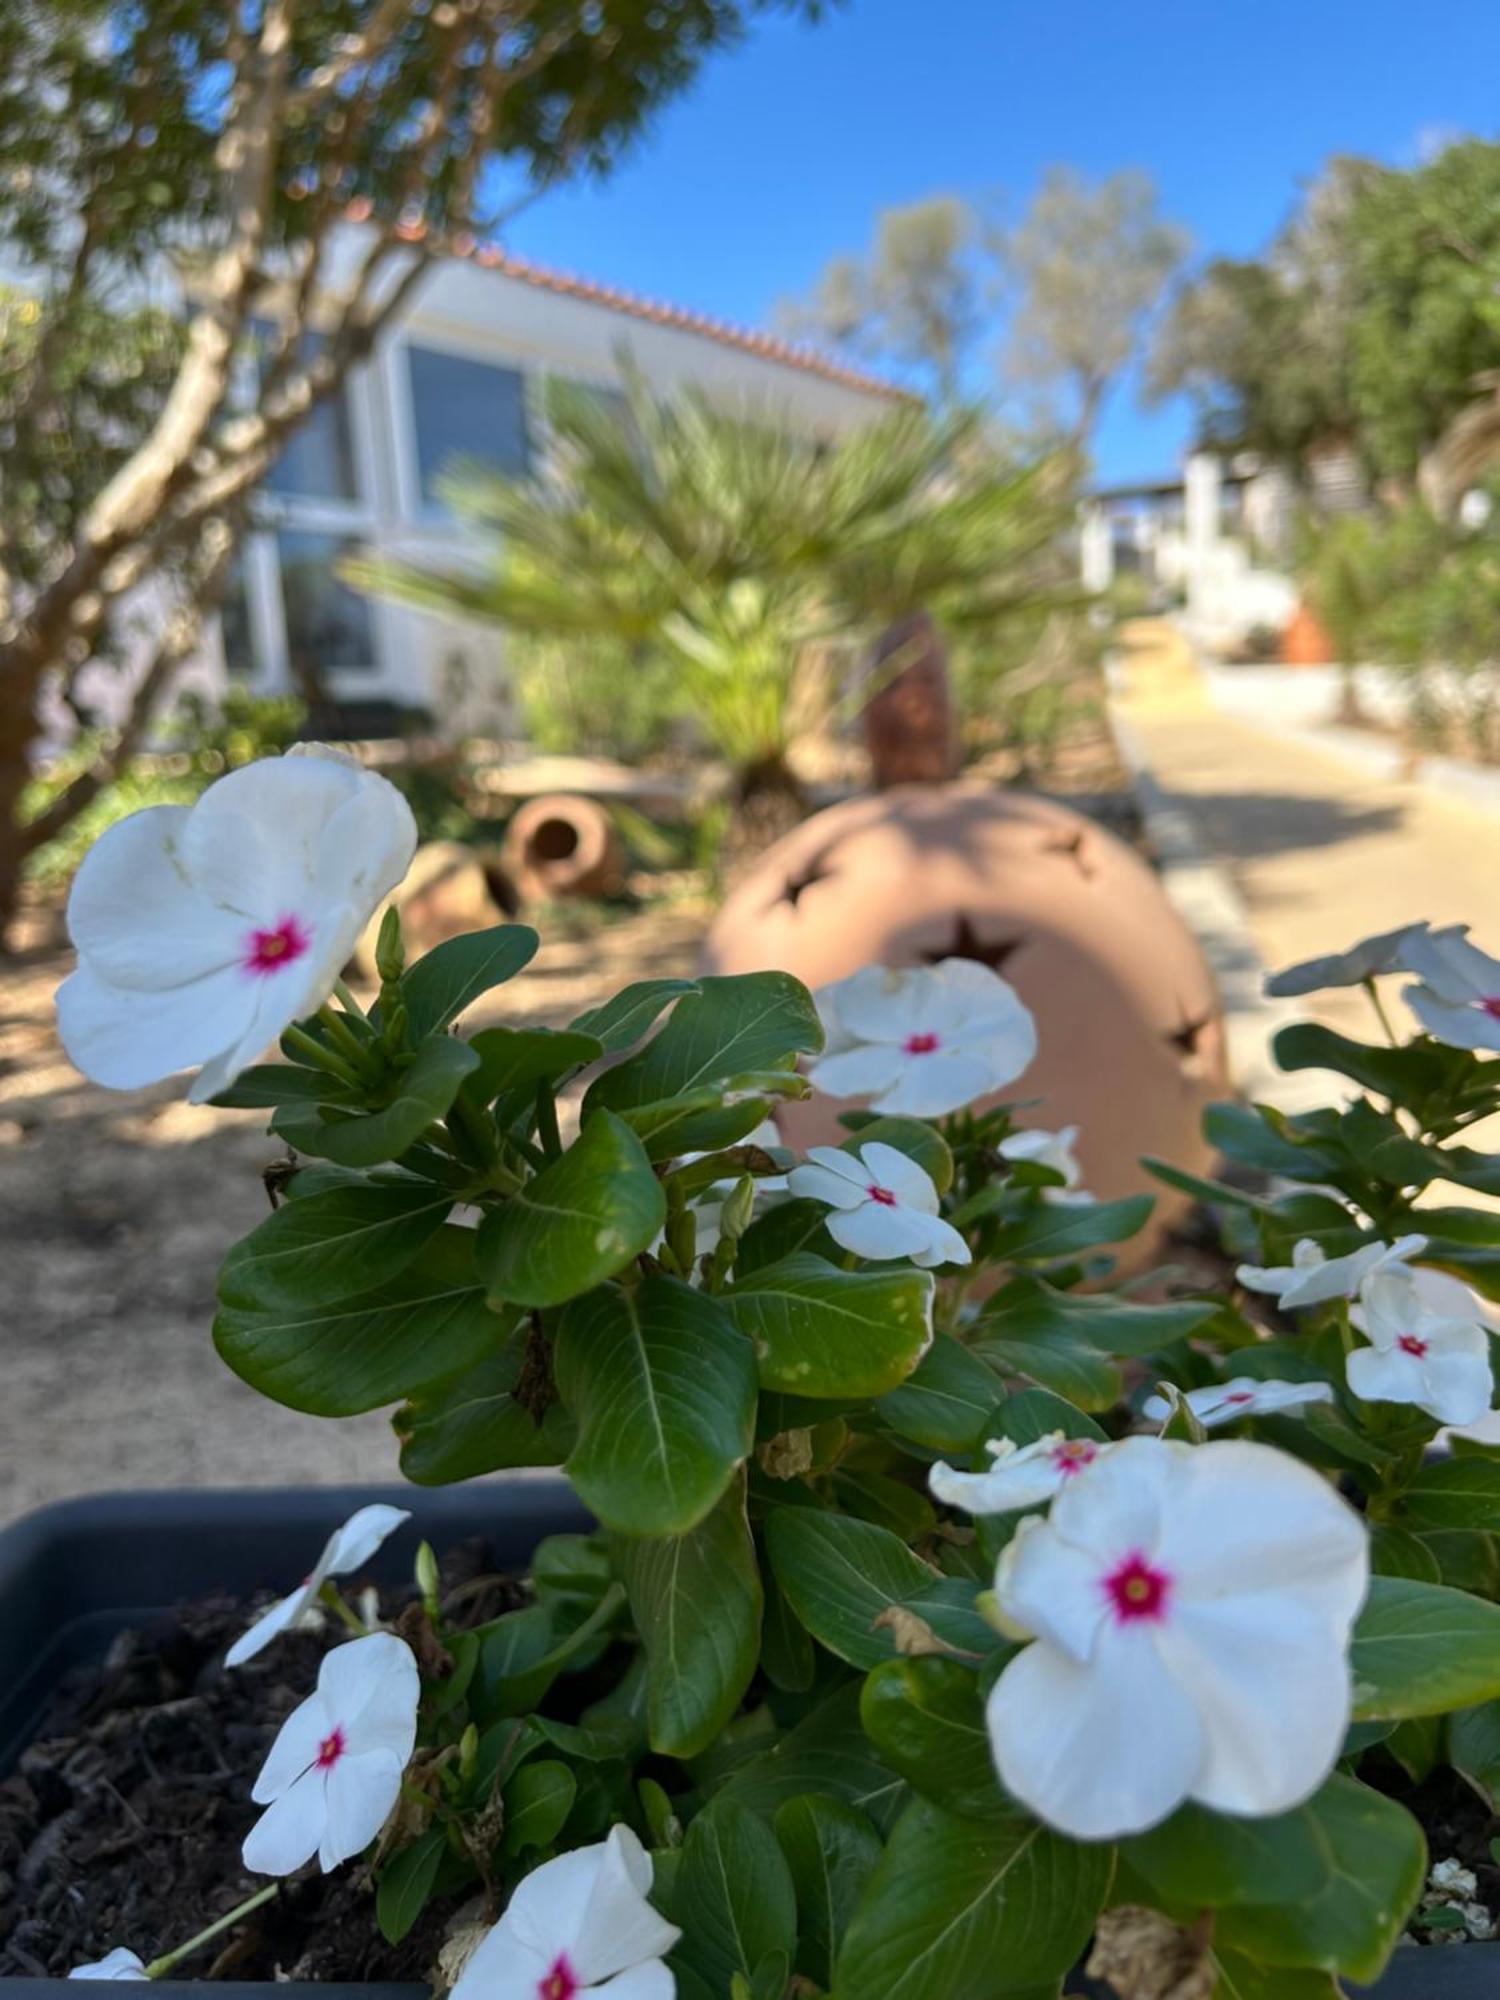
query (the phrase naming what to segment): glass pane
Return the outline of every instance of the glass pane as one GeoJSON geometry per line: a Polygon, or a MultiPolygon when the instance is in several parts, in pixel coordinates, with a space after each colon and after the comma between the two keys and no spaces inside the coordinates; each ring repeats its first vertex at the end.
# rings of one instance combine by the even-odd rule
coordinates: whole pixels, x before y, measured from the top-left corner
{"type": "Polygon", "coordinates": [[[269,490],[284,496],[353,501],[357,496],[349,409],[346,391],[342,387],[330,398],[317,406],[293,435],[266,478],[269,490]]]}
{"type": "Polygon", "coordinates": [[[370,603],[347,588],[334,574],[335,563],[358,546],[354,539],[326,534],[288,530],[277,534],[288,652],[294,681],[314,684],[322,671],[330,669],[372,670],[376,664],[370,603]]]}
{"type": "Polygon", "coordinates": [[[457,459],[469,456],[510,475],[525,472],[528,460],[524,377],[517,371],[449,353],[414,346],[407,349],[421,490],[425,502],[436,503],[436,477],[457,459]]]}
{"type": "Polygon", "coordinates": [[[220,608],[220,634],[225,666],[230,675],[239,678],[250,678],[256,673],[257,665],[242,553],[236,553],[232,561],[229,579],[220,608]]]}

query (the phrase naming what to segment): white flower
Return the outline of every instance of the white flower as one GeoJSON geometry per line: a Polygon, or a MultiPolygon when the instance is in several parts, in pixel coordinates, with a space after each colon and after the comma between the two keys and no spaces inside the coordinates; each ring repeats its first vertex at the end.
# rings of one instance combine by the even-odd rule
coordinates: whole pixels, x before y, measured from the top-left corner
{"type": "Polygon", "coordinates": [[[1294,1247],[1292,1265],[1280,1267],[1239,1266],[1235,1275],[1243,1287],[1275,1296],[1283,1310],[1295,1310],[1341,1297],[1350,1298],[1375,1274],[1400,1265],[1426,1248],[1426,1237],[1415,1234],[1401,1237],[1393,1243],[1374,1242],[1342,1257],[1330,1259],[1313,1239],[1301,1239],[1294,1247]]]}
{"type": "Polygon", "coordinates": [[[1403,989],[1402,997],[1429,1034],[1448,1045],[1471,1049],[1500,1050],[1500,963],[1467,941],[1461,930],[1453,929],[1412,940],[1405,953],[1405,969],[1415,973],[1422,983],[1403,989]]]}
{"type": "Polygon", "coordinates": [[[631,1829],[617,1823],[604,1843],[566,1852],[528,1874],[516,1888],[501,1919],[482,1940],[452,1990],[451,2000],[589,2000],[596,1994],[610,2000],[673,2000],[677,1981],[664,1959],[682,1933],[658,1914],[648,1901],[653,1864],[631,1829]]]}
{"type": "Polygon", "coordinates": [[[1360,1303],[1351,1309],[1351,1320],[1371,1343],[1347,1356],[1346,1372],[1349,1388],[1363,1400],[1414,1404],[1442,1424],[1469,1425],[1489,1411],[1493,1393],[1489,1333],[1476,1317],[1434,1310],[1431,1300],[1450,1301],[1448,1290],[1430,1282],[1443,1274],[1390,1271],[1371,1277],[1361,1289],[1360,1303]]]}
{"type": "Polygon", "coordinates": [[[1010,1439],[992,1440],[986,1447],[997,1462],[991,1471],[967,1475],[940,1461],[931,1466],[928,1484],[935,1498],[974,1514],[997,1514],[1028,1508],[1050,1499],[1112,1447],[1091,1438],[1068,1438],[1057,1430],[1020,1448],[1010,1439]]]}
{"type": "Polygon", "coordinates": [[[858,1157],[834,1147],[813,1147],[806,1163],[793,1168],[788,1177],[789,1192],[830,1204],[829,1233],[840,1246],[870,1260],[908,1258],[921,1268],[972,1261],[970,1249],[958,1230],[939,1215],[939,1197],[931,1178],[917,1163],[892,1146],[874,1140],[859,1148],[858,1157]]]}
{"type": "Polygon", "coordinates": [[[1054,1133],[1037,1128],[1013,1132],[997,1147],[1001,1156],[1009,1161],[1037,1164],[1063,1175],[1063,1186],[1048,1186],[1041,1191],[1043,1200],[1051,1203],[1074,1204],[1089,1202],[1092,1198],[1081,1186],[1082,1170],[1074,1151],[1079,1128],[1072,1124],[1054,1133]]]}
{"type": "Polygon", "coordinates": [[[330,992],[362,929],[382,898],[405,874],[417,841],[414,820],[402,795],[380,776],[322,756],[257,760],[217,780],[193,806],[150,807],[111,826],[85,857],[69,894],[68,925],[79,963],[56,996],[61,1037],[71,1061],[93,1080],[112,1088],[134,1088],[186,1068],[203,1066],[188,1095],[198,1103],[222,1090],[293,1022],[316,1011],[330,992]]]}
{"type": "Polygon", "coordinates": [[[244,1865],[257,1873],[290,1875],[316,1853],[324,1873],[363,1850],[381,1829],[399,1797],[403,1774],[415,1743],[420,1684],[416,1660],[408,1644],[391,1633],[376,1633],[335,1647],[323,1659],[315,1692],[297,1707],[282,1726],[251,1792],[254,1802],[268,1807],[246,1837],[242,1850],[244,1865]]]}
{"type": "Polygon", "coordinates": [[[931,968],[891,969],[873,965],[820,990],[816,997],[827,1040],[825,1053],[808,1071],[814,1087],[833,1096],[869,1096],[876,1111],[930,1118],[958,1109],[1014,1081],[1036,1056],[1037,1036],[1034,1018],[1011,986],[993,970],[970,960],[948,959],[931,968]]]}
{"type": "MultiPolygon", "coordinates": [[[[1333,1399],[1333,1388],[1326,1382],[1296,1382],[1238,1377],[1227,1382],[1189,1390],[1181,1397],[1200,1424],[1209,1429],[1246,1417],[1273,1413],[1333,1399]]],[[[1154,1421],[1165,1421],[1171,1414],[1171,1405],[1163,1396],[1153,1395],[1142,1405],[1142,1415],[1154,1421]]]]}
{"type": "Polygon", "coordinates": [[[1111,1839],[1151,1828],[1189,1798],[1229,1815],[1266,1816],[1293,1808],[1322,1785],[1340,1752],[1352,1705],[1347,1641],[1368,1584],[1367,1539],[1359,1518],[1320,1476],[1287,1454],[1240,1440],[1191,1446],[1138,1435],[1116,1445],[1062,1491],[1046,1517],[1024,1520],[997,1565],[996,1598],[1008,1623],[1039,1635],[1006,1666],[989,1697],[987,1716],[997,1767],[1004,1785],[1043,1820],[1078,1839],[1111,1839]]]}
{"type": "MultiPolygon", "coordinates": [[[[1413,969],[1405,957],[1410,942],[1427,934],[1429,925],[1423,920],[1362,940],[1343,952],[1308,959],[1266,977],[1263,990],[1270,997],[1294,997],[1329,988],[1351,986],[1391,972],[1413,969]]],[[[1456,927],[1444,935],[1460,934],[1465,927],[1456,927]]]]}
{"type": "Polygon", "coordinates": [[[149,1976],[142,1961],[133,1951],[123,1947],[116,1947],[101,1961],[81,1965],[72,1969],[67,1976],[71,1980],[129,1981],[146,1980],[149,1976]]]}
{"type": "Polygon", "coordinates": [[[369,1561],[391,1533],[410,1518],[410,1512],[382,1504],[373,1504],[360,1509],[329,1538],[314,1568],[297,1589],[268,1608],[227,1651],[224,1664],[233,1668],[252,1658],[283,1631],[312,1619],[319,1593],[327,1578],[355,1573],[369,1561]]]}

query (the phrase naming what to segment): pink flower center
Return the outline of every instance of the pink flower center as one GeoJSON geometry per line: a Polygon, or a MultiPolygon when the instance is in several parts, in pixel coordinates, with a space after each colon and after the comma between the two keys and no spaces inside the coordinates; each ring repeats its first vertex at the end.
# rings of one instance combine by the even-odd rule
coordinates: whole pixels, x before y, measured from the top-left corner
{"type": "Polygon", "coordinates": [[[1167,1573],[1154,1567],[1139,1553],[1132,1553],[1102,1581],[1119,1622],[1132,1622],[1145,1619],[1160,1621],[1165,1615],[1172,1580],[1167,1573]]]}
{"type": "Polygon", "coordinates": [[[1224,1399],[1226,1405],[1242,1406],[1250,1404],[1255,1400],[1253,1392],[1240,1390],[1228,1393],[1224,1399]]]}
{"type": "Polygon", "coordinates": [[[868,1198],[884,1206],[893,1207],[898,1205],[897,1196],[889,1189],[876,1185],[870,1185],[867,1190],[868,1198]]]}
{"type": "Polygon", "coordinates": [[[1404,1334],[1399,1339],[1397,1344],[1402,1351],[1419,1359],[1428,1353],[1429,1343],[1416,1335],[1404,1334]]]}
{"type": "Polygon", "coordinates": [[[1500,995],[1483,997],[1479,1003],[1480,1010],[1492,1018],[1500,1020],[1500,995]]]}
{"type": "Polygon", "coordinates": [[[1068,1439],[1055,1445],[1050,1454],[1055,1469],[1065,1478],[1072,1478],[1094,1461],[1098,1454],[1099,1446],[1089,1439],[1068,1439]]]}
{"type": "Polygon", "coordinates": [[[911,1055],[921,1055],[935,1052],[940,1046],[940,1039],[934,1032],[915,1032],[908,1036],[904,1044],[904,1051],[911,1055]]]}
{"type": "Polygon", "coordinates": [[[244,970],[255,976],[265,976],[276,973],[302,956],[311,948],[311,938],[307,929],[297,917],[289,915],[272,928],[252,930],[247,941],[242,965],[244,970]]]}
{"type": "Polygon", "coordinates": [[[580,1991],[580,1981],[564,1955],[558,1957],[553,1966],[537,1987],[538,2000],[571,2000],[580,1991]]]}
{"type": "Polygon", "coordinates": [[[345,1753],[346,1747],[346,1737],[342,1726],[336,1726],[320,1744],[315,1762],[317,1768],[324,1771],[331,1770],[345,1753]]]}

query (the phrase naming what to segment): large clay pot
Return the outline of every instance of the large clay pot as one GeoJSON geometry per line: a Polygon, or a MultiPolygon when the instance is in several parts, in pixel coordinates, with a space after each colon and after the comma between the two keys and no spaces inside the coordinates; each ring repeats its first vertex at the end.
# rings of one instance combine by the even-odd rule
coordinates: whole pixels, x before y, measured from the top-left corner
{"type": "Polygon", "coordinates": [[[549,794],[530,799],[517,810],[508,828],[504,851],[506,864],[525,901],[605,897],[619,893],[625,877],[621,846],[608,811],[595,800],[577,795],[549,794]]]}
{"type": "Polygon", "coordinates": [[[1283,631],[1280,650],[1282,663],[1290,665],[1319,665],[1331,663],[1335,658],[1333,642],[1322,622],[1306,604],[1299,605],[1283,631]]]}
{"type": "MultiPolygon", "coordinates": [[[[1086,1187],[1103,1199],[1147,1189],[1158,1196],[1158,1222],[1184,1206],[1138,1164],[1147,1153],[1200,1172],[1210,1161],[1199,1127],[1203,1106],[1226,1092],[1223,1031],[1213,981],[1198,947],[1143,859],[1099,825],[1055,803],[978,786],[909,787],[841,804],[806,821],[768,852],[728,898],[706,938],[704,960],[711,972],[787,969],[814,989],[872,962],[901,967],[959,955],[990,964],[1013,984],[1037,1017],[1040,1047],[1035,1064],[1002,1094],[1011,1101],[1040,1100],[1021,1112],[1021,1123],[1053,1128],[1076,1122],[1086,1187]]],[[[800,1148],[842,1137],[836,1100],[816,1097],[778,1116],[788,1142],[800,1148]]]]}

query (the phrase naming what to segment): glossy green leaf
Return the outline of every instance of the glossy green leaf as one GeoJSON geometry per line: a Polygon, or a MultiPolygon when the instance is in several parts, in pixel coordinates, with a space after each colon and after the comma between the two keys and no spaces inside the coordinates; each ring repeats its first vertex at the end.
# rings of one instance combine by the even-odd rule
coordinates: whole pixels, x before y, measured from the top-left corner
{"type": "Polygon", "coordinates": [[[768,1749],[735,1769],[724,1788],[727,1796],[768,1817],[807,1792],[833,1798],[863,1814],[882,1833],[890,1827],[909,1795],[904,1781],[882,1761],[864,1730],[859,1715],[860,1683],[854,1680],[837,1689],[768,1749]]]}
{"type": "Polygon", "coordinates": [[[474,1366],[506,1340],[511,1322],[488,1306],[475,1269],[473,1231],[446,1225],[396,1278],[380,1288],[329,1304],[271,1308],[225,1299],[214,1322],[214,1345],[232,1370],[264,1394],[295,1409],[326,1417],[351,1416],[398,1401],[433,1382],[474,1366]]]}
{"type": "Polygon", "coordinates": [[[382,1935],[390,1945],[398,1944],[409,1934],[431,1895],[447,1846],[445,1828],[435,1826],[393,1856],[380,1871],[376,1897],[376,1920],[382,1935]]]}
{"type": "Polygon", "coordinates": [[[421,1138],[430,1125],[446,1116],[465,1076],[477,1067],[478,1059],[467,1044],[451,1037],[436,1037],[423,1043],[393,1089],[389,1102],[380,1110],[339,1120],[309,1118],[303,1105],[276,1113],[271,1127],[298,1149],[347,1167],[366,1168],[399,1158],[421,1138]]]}
{"type": "Polygon", "coordinates": [[[450,1025],[481,994],[511,979],[529,963],[539,946],[538,934],[526,925],[506,924],[452,938],[435,946],[406,970],[400,984],[414,1042],[450,1025]]]}
{"type": "Polygon", "coordinates": [[[582,1499],[606,1526],[630,1534],[679,1534],[696,1525],[718,1501],[753,1444],[757,1383],[755,1356],[749,1342],[715,1299],[667,1275],[653,1275],[630,1291],[609,1284],[573,1301],[562,1315],[553,1355],[558,1389],[579,1429],[566,1469],[582,1499]]]}
{"type": "Polygon", "coordinates": [[[1067,1438],[1085,1437],[1103,1442],[1106,1434],[1094,1420],[1075,1405],[1043,1387],[1015,1392],[997,1411],[988,1435],[1007,1438],[1022,1447],[1054,1432],[1060,1432],[1067,1438]]]}
{"type": "MultiPolygon", "coordinates": [[[[572,1444],[573,1427],[561,1405],[551,1405],[540,1422],[514,1398],[524,1363],[525,1341],[511,1334],[502,1347],[463,1372],[419,1389],[393,1414],[392,1422],[401,1446],[401,1474],[413,1483],[428,1486],[450,1484],[499,1470],[559,1465],[572,1444]]],[[[503,1315],[506,1325],[515,1326],[514,1309],[503,1315]]]]}
{"type": "Polygon", "coordinates": [[[219,1282],[222,1295],[258,1306],[303,1308],[345,1298],[383,1286],[407,1266],[442,1225],[452,1204],[449,1195],[415,1178],[404,1182],[349,1182],[280,1206],[232,1248],[222,1268],[219,1282]]]}
{"type": "Polygon", "coordinates": [[[940,1332],[907,1380],[877,1401],[877,1414],[896,1433],[933,1451],[957,1453],[976,1448],[1006,1390],[995,1370],[950,1334],[940,1332]]]}
{"type": "Polygon", "coordinates": [[[343,1084],[327,1071],[287,1062],[253,1065],[242,1071],[228,1087],[210,1100],[214,1106],[224,1108],[270,1109],[286,1104],[318,1105],[322,1104],[347,1105],[357,1100],[353,1086],[343,1084]]]}
{"type": "Polygon", "coordinates": [[[738,1279],[723,1296],[725,1306],[756,1349],[762,1386],[803,1397],[857,1400],[886,1393],[906,1379],[932,1341],[932,1275],[909,1267],[844,1271],[804,1251],[738,1279]]]}
{"type": "Polygon", "coordinates": [[[779,1263],[799,1253],[809,1253],[829,1262],[837,1262],[843,1254],[827,1232],[826,1221],[829,1212],[825,1204],[805,1198],[782,1199],[756,1217],[739,1242],[734,1269],[736,1279],[742,1281],[759,1271],[779,1263]]]}
{"type": "Polygon", "coordinates": [[[828,1649],[855,1666],[867,1669],[895,1656],[897,1649],[891,1630],[878,1621],[895,1607],[923,1619],[941,1640],[967,1653],[985,1657],[996,1648],[996,1636],[974,1610],[975,1586],[960,1579],[939,1576],[915,1555],[896,1534],[870,1523],[797,1507],[784,1507],[771,1515],[765,1530],[767,1548],[778,1583],[801,1622],[828,1649]]]}
{"type": "Polygon", "coordinates": [[[1500,1607],[1446,1586],[1378,1576],[1371,1580],[1369,1596],[1355,1629],[1351,1658],[1357,1720],[1390,1720],[1448,1712],[1500,1697],[1500,1607]]]}
{"type": "Polygon", "coordinates": [[[1492,1812],[1500,1795],[1500,1697],[1450,1715],[1448,1722],[1448,1753],[1451,1764],[1489,1801],[1492,1812]]]}
{"type": "Polygon", "coordinates": [[[688,1152],[699,1153],[719,1151],[747,1137],[769,1114],[770,1100],[753,1096],[727,1102],[721,1085],[705,1085],[669,1098],[634,1107],[621,1107],[617,1115],[637,1134],[653,1164],[673,1160],[688,1152]]]}
{"type": "Polygon", "coordinates": [[[500,1854],[505,1859],[516,1857],[529,1848],[549,1848],[557,1838],[572,1809],[578,1790],[577,1779],[566,1764],[545,1758],[521,1765],[504,1789],[505,1822],[500,1854]]]}
{"type": "Polygon", "coordinates": [[[495,1027],[479,1031],[468,1040],[478,1059],[478,1066],[464,1084],[462,1095],[476,1104],[487,1104],[516,1090],[533,1089],[541,1082],[554,1083],[574,1070],[600,1058],[604,1046],[594,1037],[574,1032],[535,1028],[495,1027]]]}
{"type": "Polygon", "coordinates": [[[586,1118],[578,1138],[567,1151],[484,1219],[478,1233],[478,1261],[486,1284],[494,1297],[536,1307],[552,1306],[580,1296],[610,1277],[651,1244],[665,1223],[665,1196],[638,1139],[616,1118],[604,1111],[586,1118]]]}
{"type": "Polygon", "coordinates": [[[854,1914],[837,1961],[833,2000],[995,2000],[998,1993],[1061,1977],[1080,1957],[1108,1888],[1112,1859],[1108,1847],[1070,1842],[1021,1817],[984,1822],[952,1816],[921,1800],[904,1812],[854,1914]]]}
{"type": "Polygon", "coordinates": [[[959,1816],[984,1819],[1015,1810],[995,1776],[978,1677],[973,1669],[937,1655],[892,1659],[870,1672],[861,1697],[861,1716],[866,1732],[886,1762],[905,1777],[917,1793],[959,1816]]]}
{"type": "Polygon", "coordinates": [[[648,1663],[648,1718],[651,1747],[663,1754],[689,1758],[708,1747],[735,1712],[753,1675],[759,1654],[762,1595],[758,1565],[746,1515],[744,1478],[740,1475],[705,1519],[685,1534],[665,1537],[616,1537],[615,1555],[648,1663]]]}
{"type": "Polygon", "coordinates": [[[1463,1455],[1424,1463],[1404,1491],[1400,1505],[1401,1523],[1416,1529],[1500,1530],[1500,1456],[1463,1455]]]}
{"type": "Polygon", "coordinates": [[[994,1240],[993,1253],[996,1258],[1039,1261],[1074,1255],[1083,1250],[1124,1241],[1141,1229],[1155,1206],[1154,1197],[1143,1193],[1108,1202],[1055,1203],[1039,1202],[1020,1218],[1005,1225],[994,1240]]]}
{"type": "Polygon", "coordinates": [[[797,1907],[791,1872],[775,1835],[765,1822],[733,1800],[721,1797],[690,1823],[673,1889],[673,1901],[685,1934],[672,1954],[672,1963],[688,1966],[717,1994],[726,1994],[736,1973],[752,1981],[763,1960],[779,1952],[791,1956],[797,1941],[797,1907]]]}
{"type": "Polygon", "coordinates": [[[853,1911],[882,1853],[882,1842],[868,1818],[837,1799],[806,1794],[787,1802],[775,1814],[774,1831],[787,1861],[795,1891],[797,1926],[796,1969],[822,1989],[831,1983],[834,1957],[853,1911]]]}
{"type": "Polygon", "coordinates": [[[695,990],[680,999],[665,1027],[638,1053],[597,1078],[584,1101],[586,1110],[601,1106],[617,1109],[656,1103],[700,1086],[754,1071],[791,1067],[797,1054],[816,1052],[822,1045],[822,1028],[807,988],[789,974],[773,971],[701,979],[695,990]]]}
{"type": "Polygon", "coordinates": [[[684,995],[697,991],[697,982],[679,978],[658,978],[632,983],[600,1005],[578,1016],[570,1025],[570,1029],[598,1039],[607,1054],[619,1054],[633,1046],[647,1033],[667,1006],[684,995]]]}
{"type": "Polygon", "coordinates": [[[471,1691],[471,1706],[480,1722],[525,1717],[538,1706],[559,1674],[594,1655],[620,1620],[625,1604],[625,1589],[614,1584],[591,1610],[580,1616],[581,1606],[565,1607],[555,1600],[506,1613],[477,1630],[481,1641],[479,1661],[471,1691]]]}

